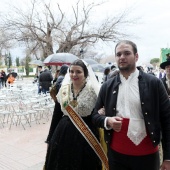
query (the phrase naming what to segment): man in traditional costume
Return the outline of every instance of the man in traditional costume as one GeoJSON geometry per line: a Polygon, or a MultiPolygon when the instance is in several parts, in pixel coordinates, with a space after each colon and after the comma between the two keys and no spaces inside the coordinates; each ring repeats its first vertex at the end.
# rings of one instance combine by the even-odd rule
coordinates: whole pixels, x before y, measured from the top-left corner
{"type": "Polygon", "coordinates": [[[115,48],[115,58],[120,72],[113,78],[107,81],[101,86],[95,108],[92,115],[92,122],[98,127],[105,128],[105,139],[108,146],[108,150],[109,170],[160,170],[159,150],[158,148],[160,141],[162,141],[163,155],[163,161],[161,166],[161,170],[170,170],[170,100],[161,80],[154,76],[148,74],[136,68],[136,63],[138,60],[138,53],[136,44],[128,40],[119,41],[115,48]],[[99,110],[104,106],[105,114],[100,114],[99,110]]]}

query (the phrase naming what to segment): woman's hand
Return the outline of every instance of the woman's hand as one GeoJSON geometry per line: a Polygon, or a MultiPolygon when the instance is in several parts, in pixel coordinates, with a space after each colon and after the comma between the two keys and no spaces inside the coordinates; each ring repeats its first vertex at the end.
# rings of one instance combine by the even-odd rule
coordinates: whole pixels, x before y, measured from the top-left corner
{"type": "Polygon", "coordinates": [[[103,107],[104,108],[100,108],[98,111],[99,114],[101,115],[105,115],[105,108],[103,107]]]}

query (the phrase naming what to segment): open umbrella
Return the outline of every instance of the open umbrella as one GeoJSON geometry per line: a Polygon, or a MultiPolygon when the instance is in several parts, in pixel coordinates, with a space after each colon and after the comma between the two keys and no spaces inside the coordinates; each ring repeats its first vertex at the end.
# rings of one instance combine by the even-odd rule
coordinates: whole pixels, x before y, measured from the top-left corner
{"type": "Polygon", "coordinates": [[[88,58],[89,59],[84,59],[84,61],[86,61],[89,65],[96,64],[100,64],[98,62],[92,59],[88,58]]]}
{"type": "Polygon", "coordinates": [[[30,65],[43,66],[44,66],[44,63],[40,60],[31,60],[33,61],[29,62],[30,65]]]}
{"type": "Polygon", "coordinates": [[[54,53],[56,54],[52,54],[47,57],[44,61],[44,64],[47,65],[57,65],[62,66],[64,64],[70,65],[72,62],[80,58],[78,58],[78,57],[72,54],[68,53],[54,53]]]}

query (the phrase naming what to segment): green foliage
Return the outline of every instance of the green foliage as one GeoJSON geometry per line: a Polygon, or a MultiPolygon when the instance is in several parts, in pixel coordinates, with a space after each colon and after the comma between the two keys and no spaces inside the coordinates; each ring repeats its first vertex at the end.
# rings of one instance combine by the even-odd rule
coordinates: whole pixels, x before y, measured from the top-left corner
{"type": "Polygon", "coordinates": [[[150,60],[150,64],[155,64],[160,62],[160,59],[158,58],[154,58],[150,60]]]}
{"type": "Polygon", "coordinates": [[[5,65],[8,66],[8,61],[7,56],[9,55],[5,54],[5,65]]]}
{"type": "Polygon", "coordinates": [[[29,72],[33,72],[33,68],[31,67],[29,67],[29,72]]]}
{"type": "Polygon", "coordinates": [[[27,55],[25,59],[25,64],[26,76],[29,76],[29,68],[30,70],[29,65],[30,60],[31,62],[31,57],[27,55]]]}
{"type": "Polygon", "coordinates": [[[19,67],[18,70],[19,73],[24,73],[24,67],[19,67]]]}
{"type": "Polygon", "coordinates": [[[160,59],[160,63],[164,62],[168,59],[167,58],[166,54],[170,53],[170,48],[161,48],[161,54],[160,59]]]}
{"type": "Polygon", "coordinates": [[[10,52],[8,53],[10,54],[5,54],[5,64],[9,69],[12,65],[12,60],[10,52]]]}
{"type": "Polygon", "coordinates": [[[19,67],[20,65],[19,57],[16,57],[16,66],[19,67]]]}
{"type": "Polygon", "coordinates": [[[8,65],[9,63],[9,69],[11,65],[12,67],[12,60],[10,52],[9,51],[8,58],[8,63],[9,61],[8,65]]]}

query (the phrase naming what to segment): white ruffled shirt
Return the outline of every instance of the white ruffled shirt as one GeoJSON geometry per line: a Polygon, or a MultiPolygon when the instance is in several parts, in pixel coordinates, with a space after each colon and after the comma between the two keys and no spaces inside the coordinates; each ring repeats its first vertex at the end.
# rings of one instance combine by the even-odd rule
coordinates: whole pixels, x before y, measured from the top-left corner
{"type": "Polygon", "coordinates": [[[139,88],[138,81],[139,71],[136,69],[134,73],[131,73],[127,80],[122,74],[120,74],[120,78],[122,83],[119,86],[119,91],[117,101],[117,116],[119,116],[125,118],[129,118],[129,123],[127,135],[130,139],[135,145],[139,145],[141,142],[146,136],[146,130],[144,120],[142,113],[140,98],[139,92],[139,88]]]}
{"type": "MultiPolygon", "coordinates": [[[[119,89],[117,101],[117,116],[124,118],[128,118],[129,119],[129,123],[127,135],[132,142],[136,145],[139,145],[144,138],[145,138],[147,134],[141,107],[140,97],[139,92],[139,88],[138,81],[139,71],[136,69],[134,73],[131,73],[127,80],[120,72],[120,78],[122,83],[119,85],[119,89]]],[[[107,117],[105,121],[105,128],[107,129],[111,129],[106,126],[107,117]]]]}

